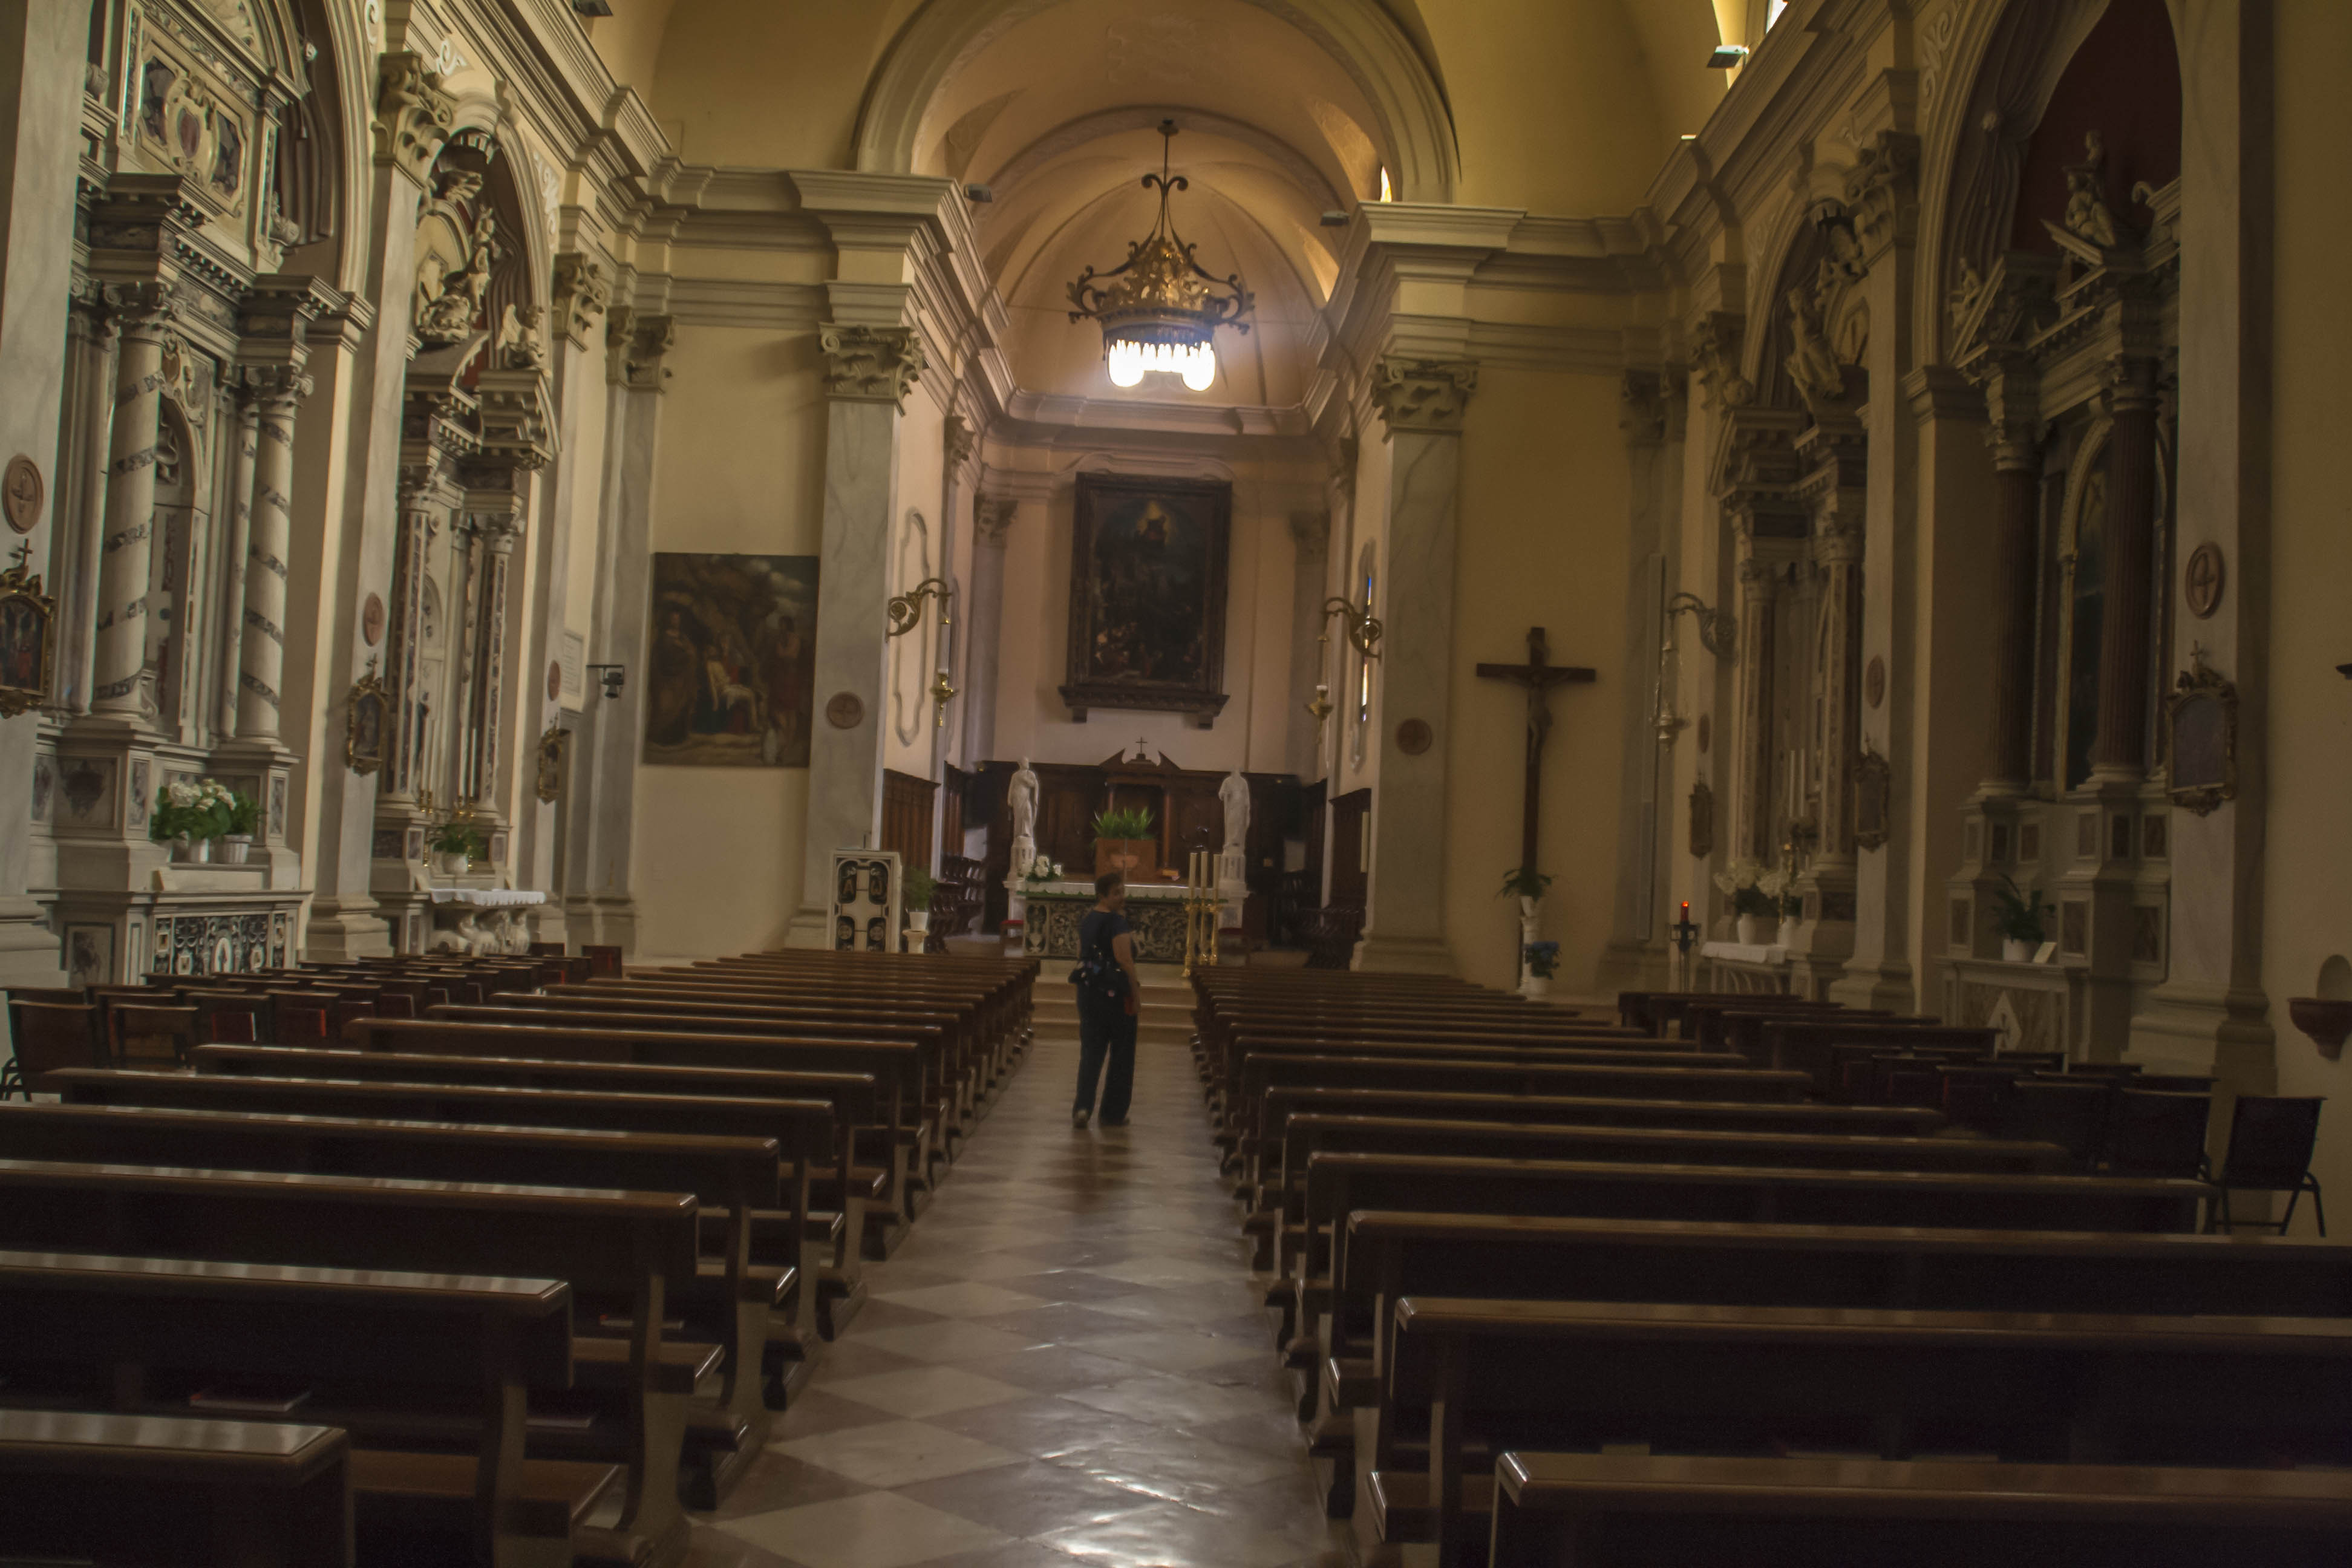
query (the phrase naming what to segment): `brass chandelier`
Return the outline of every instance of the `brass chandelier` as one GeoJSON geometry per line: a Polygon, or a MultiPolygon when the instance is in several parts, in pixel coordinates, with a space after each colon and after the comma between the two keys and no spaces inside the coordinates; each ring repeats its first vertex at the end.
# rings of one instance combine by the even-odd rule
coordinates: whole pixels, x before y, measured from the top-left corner
{"type": "Polygon", "coordinates": [[[1193,244],[1183,241],[1174,229],[1169,210],[1171,193],[1188,188],[1188,179],[1169,173],[1169,145],[1178,128],[1172,119],[1160,121],[1164,165],[1160,174],[1144,174],[1142,186],[1160,192],[1157,224],[1146,238],[1130,244],[1127,261],[1105,273],[1087,267],[1069,287],[1073,322],[1092,320],[1101,323],[1109,379],[1121,388],[1138,385],[1147,371],[1177,374],[1193,392],[1212,386],[1217,371],[1213,332],[1223,324],[1246,334],[1255,299],[1236,273],[1221,280],[1198,265],[1193,244]]]}

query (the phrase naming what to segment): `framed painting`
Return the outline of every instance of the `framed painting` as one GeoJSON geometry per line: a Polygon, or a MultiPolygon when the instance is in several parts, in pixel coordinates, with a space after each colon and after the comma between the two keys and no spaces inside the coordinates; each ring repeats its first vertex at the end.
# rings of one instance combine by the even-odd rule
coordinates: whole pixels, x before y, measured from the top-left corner
{"type": "Polygon", "coordinates": [[[815,556],[658,553],[654,556],[648,689],[643,760],[651,765],[803,767],[809,765],[819,566],[815,556]]]}
{"type": "Polygon", "coordinates": [[[53,598],[43,593],[41,577],[29,574],[26,564],[31,552],[19,549],[17,564],[0,575],[0,716],[15,717],[47,702],[55,674],[58,608],[53,598]]]}
{"type": "Polygon", "coordinates": [[[2210,814],[2237,795],[2238,693],[2233,684],[2197,658],[2191,670],[2181,672],[2167,701],[2170,799],[2200,817],[2210,814]]]}
{"type": "Polygon", "coordinates": [[[1228,699],[1222,686],[1232,490],[1228,482],[1081,474],[1076,484],[1066,682],[1059,690],[1076,721],[1083,722],[1091,708],[1179,712],[1205,728],[1211,726],[1228,699]]]}

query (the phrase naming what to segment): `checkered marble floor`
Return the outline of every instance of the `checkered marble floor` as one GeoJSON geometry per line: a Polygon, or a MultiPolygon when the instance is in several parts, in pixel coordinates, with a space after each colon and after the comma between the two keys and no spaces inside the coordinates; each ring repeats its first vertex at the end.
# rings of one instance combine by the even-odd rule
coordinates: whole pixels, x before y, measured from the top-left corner
{"type": "Polygon", "coordinates": [[[1041,1026],[1037,1043],[898,1255],[868,1268],[871,1297],[725,1506],[696,1520],[692,1568],[1348,1568],[1345,1527],[1325,1521],[1233,1209],[1220,1182],[1189,1051],[1179,1046],[1142,1046],[1129,1126],[1075,1132],[1068,1124],[1076,1044],[1041,1026]]]}

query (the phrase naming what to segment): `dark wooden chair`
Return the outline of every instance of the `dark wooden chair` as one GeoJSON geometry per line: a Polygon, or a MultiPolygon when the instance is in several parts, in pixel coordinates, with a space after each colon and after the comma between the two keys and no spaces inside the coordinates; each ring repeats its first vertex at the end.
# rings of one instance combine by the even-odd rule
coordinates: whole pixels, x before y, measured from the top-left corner
{"type": "Polygon", "coordinates": [[[182,994],[185,1003],[197,1008],[198,1044],[268,1043],[268,1004],[262,998],[247,994],[203,991],[191,989],[182,994]]]}
{"type": "Polygon", "coordinates": [[[2320,1237],[2326,1236],[2320,1185],[2309,1170],[2323,1099],[2242,1095],[2234,1104],[2230,1138],[2220,1172],[2210,1179],[2217,1192],[2208,1228],[2231,1233],[2238,1224],[2266,1226],[2284,1237],[2302,1193],[2312,1194],[2320,1237]],[[2234,1221],[2230,1209],[2232,1191],[2284,1192],[2290,1194],[2285,1212],[2279,1220],[2234,1221]]]}
{"type": "Polygon", "coordinates": [[[558,942],[531,942],[527,950],[530,956],[562,958],[566,955],[565,944],[558,942]]]}
{"type": "Polygon", "coordinates": [[[322,994],[311,994],[297,991],[273,991],[268,994],[271,1008],[271,1029],[275,1044],[289,1046],[321,1045],[330,1041],[332,998],[322,994]]]}
{"type": "Polygon", "coordinates": [[[2206,1173],[2206,1135],[2211,1110],[2210,1094],[2144,1089],[2136,1087],[2118,1089],[2110,1104],[2104,1146],[2105,1163],[2114,1174],[2200,1178],[2206,1173]]]}
{"type": "Polygon", "coordinates": [[[105,1065],[100,1050],[100,1009],[94,1004],[32,1001],[12,993],[7,1005],[14,1055],[0,1071],[0,1100],[13,1091],[30,1100],[33,1083],[48,1071],[67,1068],[94,1068],[105,1065]]]}
{"type": "Polygon", "coordinates": [[[186,1065],[191,1051],[198,1042],[199,1009],[193,1005],[146,1005],[117,1001],[106,1010],[107,1044],[113,1064],[118,1067],[175,1068],[186,1065]]]}
{"type": "Polygon", "coordinates": [[[1351,965],[1353,950],[1361,934],[1365,910],[1360,906],[1334,905],[1299,911],[1297,928],[1301,944],[1308,952],[1307,969],[1347,970],[1351,965]]]}
{"type": "Polygon", "coordinates": [[[619,978],[623,973],[623,950],[617,945],[583,945],[582,952],[591,962],[591,977],[619,978]]]}

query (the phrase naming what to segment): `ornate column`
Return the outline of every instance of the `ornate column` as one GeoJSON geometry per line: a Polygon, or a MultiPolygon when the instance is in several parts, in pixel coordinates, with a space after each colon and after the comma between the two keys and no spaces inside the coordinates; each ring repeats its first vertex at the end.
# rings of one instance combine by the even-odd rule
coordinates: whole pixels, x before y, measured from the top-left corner
{"type": "MultiPolygon", "coordinates": [[[[227,519],[228,531],[219,560],[223,584],[222,605],[243,607],[246,598],[247,557],[250,548],[252,492],[258,455],[259,394],[249,370],[236,371],[231,384],[236,412],[232,434],[235,459],[231,479],[227,519]]],[[[235,736],[237,727],[243,618],[224,614],[217,626],[219,667],[215,710],[211,721],[220,735],[235,736]]]]}
{"type": "Polygon", "coordinates": [[[590,662],[622,666],[625,682],[617,698],[598,699],[592,677],[572,776],[583,795],[572,810],[566,879],[566,928],[585,941],[635,951],[635,906],[631,888],[633,804],[646,690],[651,680],[646,657],[650,578],[650,528],[663,395],[671,374],[664,361],[676,338],[673,317],[641,314],[616,303],[606,316],[607,433],[598,527],[598,561],[587,646],[590,662]]]}
{"type": "Polygon", "coordinates": [[[974,768],[990,758],[993,750],[1007,538],[1019,509],[1017,497],[982,493],[974,494],[971,580],[963,611],[967,633],[967,664],[962,683],[965,766],[974,768]]]}
{"type": "Polygon", "coordinates": [[[804,837],[803,894],[786,939],[794,946],[827,946],[831,850],[879,841],[891,522],[896,511],[896,445],[902,401],[928,364],[919,333],[914,327],[833,323],[820,329],[829,403],[814,704],[828,721],[813,726],[809,796],[804,837]]]}
{"type": "Polygon", "coordinates": [[[142,681],[145,667],[146,601],[150,578],[157,445],[166,342],[173,317],[171,289],[159,281],[110,285],[107,293],[121,333],[108,471],[109,479],[99,578],[96,658],[92,686],[92,710],[140,723],[150,716],[142,681]]]}
{"type": "Polygon", "coordinates": [[[1732,856],[1771,863],[1769,837],[1771,797],[1775,757],[1773,713],[1778,591],[1783,568],[1780,561],[1758,556],[1753,530],[1742,530],[1738,539],[1738,652],[1736,672],[1736,783],[1728,841],[1732,856]]]}
{"type": "Polygon", "coordinates": [[[471,513],[478,531],[478,583],[467,735],[458,783],[461,797],[474,804],[478,814],[503,822],[497,788],[503,730],[509,582],[513,549],[520,531],[503,519],[471,513]]]}
{"type": "Polygon", "coordinates": [[[1803,904],[1799,941],[1801,989],[1818,996],[1834,983],[1854,948],[1859,871],[1854,812],[1855,779],[1863,752],[1861,685],[1864,614],[1866,442],[1859,418],[1826,409],[1798,442],[1800,453],[1815,463],[1800,489],[1812,511],[1811,557],[1818,574],[1817,628],[1821,664],[1815,675],[1819,718],[1813,850],[1797,882],[1803,904]]]}
{"type": "Polygon", "coordinates": [[[2041,426],[2037,375],[2030,363],[2006,363],[1986,379],[1986,396],[1990,420],[1986,434],[1995,467],[1995,504],[1992,525],[1996,603],[1992,634],[1991,713],[1983,794],[2022,795],[2030,789],[2032,769],[2034,609],[2042,475],[2041,426]]]}
{"type": "Polygon", "coordinates": [[[280,733],[280,694],[282,690],[289,557],[290,553],[294,425],[299,402],[311,391],[310,378],[296,371],[274,367],[247,382],[255,413],[257,445],[248,508],[249,538],[244,556],[243,628],[239,664],[236,733],[238,741],[278,741],[280,733]]]}
{"type": "Polygon", "coordinates": [[[65,618],[60,641],[60,694],[71,713],[85,714],[89,710],[91,678],[95,666],[97,609],[108,486],[110,432],[119,329],[102,285],[94,285],[73,304],[70,331],[82,353],[75,371],[81,401],[75,416],[78,451],[72,455],[78,469],[56,497],[62,521],[68,495],[72,497],[72,513],[65,539],[71,567],[57,584],[65,618]]]}
{"type": "Polygon", "coordinates": [[[2113,423],[2107,454],[2109,476],[2108,553],[2099,662],[2099,725],[2090,755],[2095,774],[2136,779],[2145,771],[2156,495],[2158,367],[2153,359],[2119,353],[2109,367],[2107,401],[2113,423]]]}
{"type": "Polygon", "coordinates": [[[1383,622],[1376,727],[1381,760],[1371,814],[1370,910],[1353,963],[1364,969],[1445,973],[1455,967],[1445,941],[1446,759],[1454,647],[1456,518],[1462,426],[1479,375],[1475,362],[1388,356],[1374,368],[1370,393],[1391,443],[1386,552],[1380,605],[1371,607],[1383,622]],[[1420,720],[1435,732],[1435,743],[1412,753],[1397,745],[1396,730],[1408,720],[1420,720]]]}

